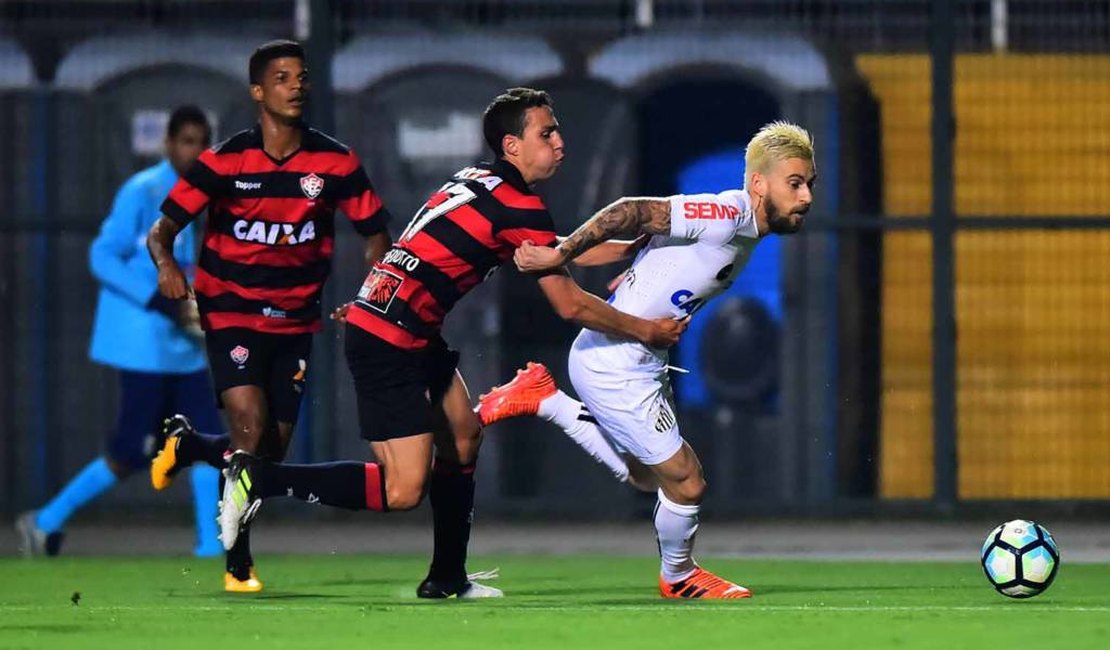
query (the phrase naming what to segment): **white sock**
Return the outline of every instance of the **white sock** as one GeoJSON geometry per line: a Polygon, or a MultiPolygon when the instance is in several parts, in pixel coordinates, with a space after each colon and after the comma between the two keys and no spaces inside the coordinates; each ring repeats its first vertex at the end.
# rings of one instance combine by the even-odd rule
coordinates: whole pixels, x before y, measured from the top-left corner
{"type": "Polygon", "coordinates": [[[680,505],[669,500],[660,488],[658,492],[658,500],[654,520],[661,558],[661,572],[665,581],[673,583],[688,577],[698,568],[691,556],[699,523],[699,505],[680,505]]]}
{"type": "Polygon", "coordinates": [[[593,417],[582,403],[566,395],[561,389],[539,404],[538,416],[559,426],[568,436],[594,459],[608,468],[620,482],[628,481],[629,471],[627,464],[604,436],[593,417]]]}

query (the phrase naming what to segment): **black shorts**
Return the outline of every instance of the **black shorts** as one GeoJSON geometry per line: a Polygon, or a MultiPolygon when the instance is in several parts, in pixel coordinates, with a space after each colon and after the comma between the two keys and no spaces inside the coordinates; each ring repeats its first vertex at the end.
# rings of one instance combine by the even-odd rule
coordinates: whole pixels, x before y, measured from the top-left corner
{"type": "Polygon", "coordinates": [[[257,386],[263,389],[272,415],[279,422],[296,423],[305,386],[305,382],[312,345],[312,334],[279,334],[265,333],[243,328],[227,328],[206,332],[206,347],[218,404],[223,408],[221,393],[230,388],[246,385],[257,386]]]}
{"type": "Polygon", "coordinates": [[[439,419],[434,415],[453,380],[460,353],[448,348],[442,339],[436,339],[425,348],[417,350],[405,350],[388,343],[356,326],[347,324],[345,339],[345,353],[355,386],[361,437],[370,441],[380,441],[431,432],[439,419]]]}
{"type": "Polygon", "coordinates": [[[199,432],[214,434],[222,433],[225,429],[212,398],[212,390],[208,370],[201,370],[186,374],[154,373],[120,370],[120,406],[117,426],[110,438],[106,452],[108,457],[117,463],[136,470],[148,468],[152,457],[156,451],[156,433],[161,430],[164,419],[176,413],[187,414],[199,432]]]}

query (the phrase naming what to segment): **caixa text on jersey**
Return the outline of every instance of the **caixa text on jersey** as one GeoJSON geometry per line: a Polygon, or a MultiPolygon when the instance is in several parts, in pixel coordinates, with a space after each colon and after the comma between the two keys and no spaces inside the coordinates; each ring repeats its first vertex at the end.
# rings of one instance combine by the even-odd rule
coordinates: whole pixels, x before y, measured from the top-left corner
{"type": "Polygon", "coordinates": [[[316,240],[316,230],[314,221],[310,220],[302,224],[274,223],[258,220],[249,221],[240,219],[233,224],[232,231],[236,239],[241,241],[262,243],[272,245],[294,245],[316,240]]]}

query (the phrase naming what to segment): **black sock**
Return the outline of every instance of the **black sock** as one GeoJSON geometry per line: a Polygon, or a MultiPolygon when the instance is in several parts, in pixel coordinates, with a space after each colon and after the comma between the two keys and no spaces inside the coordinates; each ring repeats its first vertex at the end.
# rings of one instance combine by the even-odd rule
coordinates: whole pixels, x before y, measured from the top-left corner
{"type": "Polygon", "coordinates": [[[428,578],[450,582],[465,580],[467,553],[472,521],[475,485],[473,473],[475,469],[475,464],[461,465],[452,461],[446,461],[436,458],[432,474],[430,489],[430,500],[433,511],[434,531],[434,551],[428,578]]]}
{"type": "Polygon", "coordinates": [[[250,544],[250,529],[248,528],[241,530],[234,545],[226,554],[226,570],[239,580],[244,581],[250,577],[250,571],[253,566],[253,559],[251,555],[250,544]]]}
{"type": "Polygon", "coordinates": [[[253,478],[258,481],[257,493],[263,498],[291,496],[304,501],[354,510],[386,510],[384,480],[378,464],[350,461],[304,465],[273,463],[262,461],[253,466],[253,478]]]}
{"type": "Polygon", "coordinates": [[[182,436],[176,450],[178,462],[185,465],[190,465],[198,461],[202,461],[216,468],[225,468],[224,454],[230,446],[230,437],[226,435],[209,435],[197,433],[195,434],[182,436]]]}

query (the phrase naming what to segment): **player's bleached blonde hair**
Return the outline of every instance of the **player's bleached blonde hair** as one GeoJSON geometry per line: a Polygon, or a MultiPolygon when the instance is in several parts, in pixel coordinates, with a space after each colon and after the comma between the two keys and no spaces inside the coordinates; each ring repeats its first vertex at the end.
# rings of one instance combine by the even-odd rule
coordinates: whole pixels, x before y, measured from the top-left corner
{"type": "Polygon", "coordinates": [[[750,185],[752,174],[756,172],[766,173],[773,163],[793,158],[800,158],[814,165],[814,152],[813,139],[810,133],[802,127],[787,121],[778,120],[764,126],[750,139],[745,152],[745,187],[750,185]]]}

